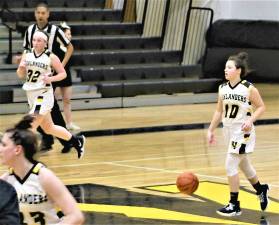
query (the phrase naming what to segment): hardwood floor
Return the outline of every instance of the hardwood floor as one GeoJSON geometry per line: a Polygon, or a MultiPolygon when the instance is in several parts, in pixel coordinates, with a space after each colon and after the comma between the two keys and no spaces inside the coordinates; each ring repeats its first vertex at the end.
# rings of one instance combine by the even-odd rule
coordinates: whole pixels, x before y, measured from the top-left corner
{"type": "MultiPolygon", "coordinates": [[[[226,153],[226,147],[223,142],[221,128],[216,130],[218,142],[213,146],[208,146],[206,142],[206,129],[201,129],[145,133],[91,137],[87,137],[85,157],[79,161],[74,150],[67,154],[60,154],[61,145],[56,142],[52,151],[38,157],[43,162],[59,176],[65,184],[71,185],[90,184],[121,188],[135,192],[182,199],[186,197],[180,194],[173,195],[172,192],[155,192],[147,188],[142,187],[169,185],[171,190],[178,174],[184,171],[191,171],[198,175],[200,181],[227,184],[227,180],[224,165],[226,153]]],[[[79,111],[73,112],[74,121],[85,130],[96,130],[126,128],[158,126],[166,125],[200,123],[209,123],[215,109],[215,104],[196,104],[190,105],[165,106],[115,109],[79,111]]],[[[270,196],[275,202],[279,202],[279,123],[256,126],[257,140],[255,152],[250,156],[261,182],[270,184],[270,196]]],[[[261,119],[279,119],[279,85],[258,85],[267,107],[267,111],[261,119]]],[[[23,115],[5,115],[0,117],[0,131],[4,130],[20,119],[23,115]]],[[[249,191],[254,191],[246,180],[242,173],[240,175],[242,188],[249,191]]],[[[269,213],[278,212],[278,216],[272,217],[278,219],[279,207],[269,213]]],[[[88,219],[87,224],[99,224],[88,219]]],[[[0,173],[7,169],[0,165],[0,173]]],[[[255,215],[251,212],[251,218],[255,215]]],[[[224,203],[228,202],[225,197],[224,203]]],[[[105,224],[113,224],[109,222],[105,224]]]]}

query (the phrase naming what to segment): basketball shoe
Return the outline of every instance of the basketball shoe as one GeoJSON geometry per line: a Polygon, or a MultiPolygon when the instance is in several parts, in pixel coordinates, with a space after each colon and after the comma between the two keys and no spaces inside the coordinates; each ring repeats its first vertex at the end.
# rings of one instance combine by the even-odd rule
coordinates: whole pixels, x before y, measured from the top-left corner
{"type": "Polygon", "coordinates": [[[70,144],[66,144],[68,145],[64,145],[61,151],[61,153],[66,153],[70,152],[72,147],[74,147],[70,144]]]}
{"type": "Polygon", "coordinates": [[[78,145],[73,146],[76,148],[78,154],[78,158],[81,159],[83,157],[85,150],[84,146],[85,144],[85,136],[83,135],[78,135],[80,136],[76,136],[76,137],[78,141],[78,145]]]}
{"type": "Polygon", "coordinates": [[[260,201],[261,210],[264,211],[267,207],[269,202],[268,197],[269,186],[267,184],[263,184],[262,187],[262,191],[259,193],[257,193],[258,197],[260,201]]]}
{"type": "Polygon", "coordinates": [[[229,204],[220,209],[216,211],[219,215],[230,217],[234,216],[238,216],[241,215],[242,211],[241,213],[240,204],[238,200],[236,203],[229,202],[229,204]]]}

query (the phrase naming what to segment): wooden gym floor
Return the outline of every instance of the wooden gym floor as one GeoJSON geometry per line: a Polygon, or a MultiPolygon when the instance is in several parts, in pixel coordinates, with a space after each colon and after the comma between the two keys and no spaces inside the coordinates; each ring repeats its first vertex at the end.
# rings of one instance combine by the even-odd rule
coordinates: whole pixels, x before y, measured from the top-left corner
{"type": "MultiPolygon", "coordinates": [[[[216,104],[201,104],[115,109],[80,111],[73,112],[74,122],[83,128],[83,132],[87,135],[86,152],[83,159],[78,160],[74,150],[67,154],[60,154],[61,146],[57,141],[53,150],[43,155],[39,155],[39,159],[57,174],[69,188],[79,203],[86,216],[86,224],[252,224],[278,224],[279,218],[279,98],[279,85],[265,84],[257,84],[267,107],[267,111],[256,126],[257,142],[255,151],[250,157],[262,183],[268,183],[271,189],[269,193],[271,198],[270,204],[266,212],[260,212],[257,198],[242,173],[240,173],[241,183],[240,199],[243,214],[236,218],[225,218],[216,214],[215,210],[227,203],[229,195],[224,165],[226,153],[226,147],[223,142],[221,129],[216,130],[218,141],[215,146],[208,146],[206,142],[206,128],[212,117],[216,104]],[[176,190],[175,183],[177,175],[184,171],[192,171],[199,177],[200,183],[198,190],[191,196],[182,195],[176,190]]],[[[23,115],[1,115],[0,120],[0,131],[3,131],[20,119],[23,115]]],[[[0,173],[7,169],[0,165],[0,173]]]]}

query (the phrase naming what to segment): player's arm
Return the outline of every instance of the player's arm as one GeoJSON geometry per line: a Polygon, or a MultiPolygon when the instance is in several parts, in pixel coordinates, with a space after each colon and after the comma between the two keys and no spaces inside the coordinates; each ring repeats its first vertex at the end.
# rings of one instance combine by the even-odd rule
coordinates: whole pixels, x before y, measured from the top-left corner
{"type": "Polygon", "coordinates": [[[256,87],[252,87],[250,93],[250,95],[249,99],[251,103],[255,109],[255,110],[251,117],[246,121],[242,124],[242,130],[247,131],[249,131],[251,128],[253,123],[264,113],[265,109],[265,105],[259,92],[256,87]]]}
{"type": "Polygon", "coordinates": [[[57,36],[58,38],[63,44],[67,49],[67,51],[65,53],[63,60],[61,61],[64,67],[65,67],[65,64],[66,66],[68,62],[73,53],[74,49],[73,45],[71,44],[70,40],[66,39],[68,38],[66,37],[64,32],[59,28],[58,28],[57,32],[57,36]]]}
{"type": "Polygon", "coordinates": [[[0,178],[0,179],[5,180],[7,180],[8,176],[8,173],[5,173],[1,175],[0,178]]]}
{"type": "Polygon", "coordinates": [[[26,55],[24,52],[21,58],[20,62],[17,69],[17,74],[20,79],[23,79],[26,75],[26,55]]]}
{"type": "Polygon", "coordinates": [[[209,127],[208,130],[207,136],[209,144],[211,144],[215,142],[215,140],[214,131],[221,121],[222,117],[223,105],[221,97],[219,95],[218,99],[217,106],[212,119],[209,127]]]}
{"type": "Polygon", "coordinates": [[[65,54],[64,59],[62,61],[63,66],[65,67],[67,64],[69,60],[73,53],[74,49],[73,45],[70,43],[66,46],[67,50],[65,54]]]}
{"type": "Polygon", "coordinates": [[[71,194],[62,182],[53,172],[46,168],[42,168],[40,171],[39,176],[40,181],[42,186],[46,192],[48,196],[55,204],[55,205],[61,209],[64,215],[64,216],[60,225],[64,224],[67,225],[78,225],[83,224],[84,220],[84,217],[82,213],[79,209],[77,205],[77,203],[71,194]]]}
{"type": "Polygon", "coordinates": [[[49,83],[62,80],[66,78],[66,72],[61,62],[58,57],[54,54],[52,54],[50,55],[51,63],[51,67],[54,69],[57,74],[55,76],[51,76],[51,74],[45,74],[43,79],[45,83],[49,83]]]}

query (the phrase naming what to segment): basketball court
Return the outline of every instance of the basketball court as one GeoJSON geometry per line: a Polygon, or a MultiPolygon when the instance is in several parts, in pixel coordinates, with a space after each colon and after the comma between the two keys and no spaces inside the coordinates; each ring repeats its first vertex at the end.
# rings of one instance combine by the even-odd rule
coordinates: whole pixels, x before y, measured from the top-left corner
{"type": "MultiPolygon", "coordinates": [[[[226,154],[226,147],[223,142],[221,129],[216,129],[217,143],[213,146],[208,146],[206,142],[206,130],[214,112],[215,104],[196,104],[165,106],[79,111],[73,112],[73,118],[76,123],[83,128],[83,132],[87,137],[85,158],[78,160],[74,150],[67,154],[60,154],[61,146],[57,141],[53,150],[43,155],[39,155],[39,159],[47,165],[67,185],[79,204],[86,217],[86,224],[252,224],[278,224],[279,218],[279,123],[279,92],[278,85],[255,85],[259,88],[267,107],[267,111],[256,126],[257,138],[255,151],[251,157],[252,162],[262,183],[268,183],[270,187],[270,204],[266,212],[261,212],[257,197],[249,184],[240,172],[241,190],[239,196],[243,213],[240,217],[227,218],[217,215],[215,210],[228,203],[229,195],[224,163],[226,154]],[[200,183],[196,192],[191,196],[180,194],[175,185],[177,175],[185,171],[191,171],[198,176],[200,183]]],[[[11,126],[23,116],[21,115],[1,115],[0,120],[0,127],[1,131],[11,126]]],[[[0,173],[7,170],[0,165],[0,173]]]]}

